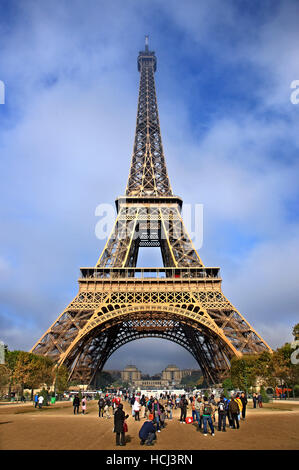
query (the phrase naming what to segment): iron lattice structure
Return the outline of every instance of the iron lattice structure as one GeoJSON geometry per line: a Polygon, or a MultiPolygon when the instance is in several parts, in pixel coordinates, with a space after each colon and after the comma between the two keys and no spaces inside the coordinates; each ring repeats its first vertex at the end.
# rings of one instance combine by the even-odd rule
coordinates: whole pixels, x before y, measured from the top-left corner
{"type": "Polygon", "coordinates": [[[138,58],[138,69],[140,73],[140,83],[135,137],[131,166],[125,196],[116,199],[117,215],[112,232],[95,267],[81,268],[78,294],[34,346],[31,351],[35,353],[50,356],[59,366],[64,364],[69,368],[70,378],[89,384],[93,383],[97,371],[101,371],[105,363],[116,350],[128,342],[145,337],[163,338],[175,342],[189,351],[196,360],[209,383],[219,383],[229,369],[232,357],[248,353],[259,353],[271,349],[239,312],[222,293],[219,268],[204,266],[185,228],[181,215],[182,199],[173,194],[168,176],[162,145],[154,76],[157,62],[154,52],[150,51],[146,40],[145,50],[140,52],[138,58]],[[136,268],[139,247],[161,247],[164,268],[136,268]]]}

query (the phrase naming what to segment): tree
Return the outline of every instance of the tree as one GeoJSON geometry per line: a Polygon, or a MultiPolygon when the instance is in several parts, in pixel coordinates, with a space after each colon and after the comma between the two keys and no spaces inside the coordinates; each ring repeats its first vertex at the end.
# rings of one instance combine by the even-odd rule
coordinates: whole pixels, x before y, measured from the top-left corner
{"type": "Polygon", "coordinates": [[[181,380],[181,384],[186,386],[188,388],[195,388],[199,386],[202,382],[202,372],[198,370],[193,370],[190,375],[188,375],[184,376],[181,380]]]}
{"type": "Polygon", "coordinates": [[[232,382],[230,378],[226,378],[222,383],[223,391],[224,396],[227,398],[229,397],[229,392],[234,389],[232,382]]]}
{"type": "Polygon", "coordinates": [[[290,343],[286,343],[285,345],[275,351],[273,355],[273,363],[274,375],[278,382],[281,387],[285,386],[287,389],[291,386],[294,391],[294,386],[299,383],[299,364],[292,364],[291,357],[293,350],[290,343]]]}
{"type": "Polygon", "coordinates": [[[240,358],[234,357],[231,362],[231,380],[233,387],[241,390],[248,391],[249,388],[255,386],[257,375],[257,356],[251,355],[244,355],[240,358]]]}
{"type": "Polygon", "coordinates": [[[69,372],[66,366],[62,365],[60,367],[55,369],[55,389],[57,393],[58,394],[62,394],[66,391],[68,390],[69,384],[68,380],[69,374],[69,372]]]}
{"type": "Polygon", "coordinates": [[[111,375],[109,372],[103,371],[97,375],[97,380],[96,384],[97,388],[99,388],[103,390],[108,386],[111,385],[113,380],[111,375]]]}
{"type": "Polygon", "coordinates": [[[3,391],[4,390],[5,390],[7,386],[10,382],[10,371],[6,364],[0,364],[0,391],[2,395],[3,391]]]}
{"type": "Polygon", "coordinates": [[[30,353],[23,351],[19,351],[15,365],[13,375],[13,382],[20,388],[22,396],[24,388],[31,388],[32,392],[34,388],[39,388],[42,384],[46,384],[48,388],[52,385],[54,377],[53,374],[53,363],[51,359],[47,357],[30,353]]]}

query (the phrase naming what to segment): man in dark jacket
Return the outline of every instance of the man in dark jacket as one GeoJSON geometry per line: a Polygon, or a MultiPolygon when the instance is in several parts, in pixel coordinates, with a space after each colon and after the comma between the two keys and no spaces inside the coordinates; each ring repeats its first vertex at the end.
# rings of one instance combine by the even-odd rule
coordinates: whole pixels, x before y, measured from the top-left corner
{"type": "Polygon", "coordinates": [[[98,401],[99,413],[99,417],[103,417],[104,415],[104,411],[105,401],[103,397],[99,397],[101,398],[98,401]]]}
{"type": "Polygon", "coordinates": [[[220,400],[218,404],[218,431],[221,431],[221,427],[223,432],[226,432],[226,406],[224,396],[221,396],[220,400]]]}
{"type": "Polygon", "coordinates": [[[74,414],[78,414],[79,413],[80,399],[78,395],[75,395],[74,400],[73,398],[73,402],[74,414]]]}
{"type": "Polygon", "coordinates": [[[240,398],[243,406],[242,411],[242,418],[244,421],[246,413],[247,398],[244,392],[242,392],[240,398]]]}
{"type": "Polygon", "coordinates": [[[119,404],[117,409],[114,415],[114,431],[116,434],[116,445],[125,446],[125,438],[124,421],[129,417],[128,413],[126,416],[123,410],[123,405],[119,404]]]}
{"type": "Polygon", "coordinates": [[[156,439],[156,429],[152,421],[153,420],[148,420],[143,423],[143,424],[139,432],[139,438],[141,439],[140,444],[140,445],[144,445],[145,442],[148,446],[153,445],[153,440],[156,439]]]}
{"type": "Polygon", "coordinates": [[[185,396],[186,395],[182,395],[179,405],[179,406],[181,410],[180,421],[181,423],[185,423],[186,416],[187,414],[187,410],[188,402],[185,396]]]}

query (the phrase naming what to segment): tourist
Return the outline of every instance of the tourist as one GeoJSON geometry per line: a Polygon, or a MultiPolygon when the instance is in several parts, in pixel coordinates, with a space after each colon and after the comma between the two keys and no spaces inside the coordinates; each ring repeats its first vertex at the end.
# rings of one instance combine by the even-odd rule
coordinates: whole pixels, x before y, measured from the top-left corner
{"type": "Polygon", "coordinates": [[[141,408],[140,410],[141,414],[143,410],[143,415],[144,419],[146,417],[145,413],[146,407],[146,402],[145,395],[143,394],[140,400],[140,402],[141,408]],[[144,411],[143,409],[144,407],[144,411]]]}
{"type": "Polygon", "coordinates": [[[172,410],[174,406],[173,400],[169,397],[167,403],[167,409],[166,407],[167,413],[167,419],[172,419],[172,410]]]}
{"type": "Polygon", "coordinates": [[[133,407],[133,406],[135,402],[135,395],[133,394],[130,400],[131,407],[133,407]]]}
{"type": "Polygon", "coordinates": [[[193,422],[195,422],[197,421],[199,425],[199,409],[200,403],[197,402],[197,399],[194,395],[191,404],[192,412],[192,416],[193,422]]]}
{"type": "Polygon", "coordinates": [[[159,418],[161,430],[163,428],[165,428],[165,410],[164,406],[160,403],[159,402],[160,410],[160,414],[159,418]]]}
{"type": "Polygon", "coordinates": [[[242,402],[240,398],[239,394],[236,394],[236,398],[235,398],[237,402],[239,407],[238,420],[240,421],[241,414],[243,407],[242,402]]]}
{"type": "Polygon", "coordinates": [[[214,436],[214,428],[212,418],[212,416],[214,412],[214,406],[213,404],[208,402],[208,398],[204,396],[203,401],[202,412],[203,424],[203,428],[204,436],[207,436],[207,424],[208,422],[211,431],[211,435],[214,436]]]}
{"type": "Polygon", "coordinates": [[[40,409],[42,408],[44,400],[44,398],[41,394],[38,399],[38,404],[40,409]]]}
{"type": "Polygon", "coordinates": [[[215,415],[216,413],[217,403],[216,403],[214,394],[211,394],[210,399],[209,397],[208,401],[211,405],[212,403],[213,409],[214,410],[212,414],[213,423],[215,423],[216,419],[215,415]]]}
{"type": "Polygon", "coordinates": [[[256,408],[257,398],[257,394],[255,393],[253,393],[253,408],[256,408]]]}
{"type": "Polygon", "coordinates": [[[202,402],[200,397],[197,397],[194,404],[194,408],[196,419],[198,423],[198,430],[202,429],[202,417],[200,413],[202,402]]]}
{"type": "MultiPolygon", "coordinates": [[[[153,440],[157,439],[156,438],[156,429],[151,419],[147,419],[143,424],[139,432],[140,444],[140,445],[144,445],[145,443],[149,446],[153,445],[153,440]]],[[[152,417],[151,415],[150,418],[152,417]]]]}
{"type": "Polygon", "coordinates": [[[247,401],[248,403],[246,395],[243,391],[241,394],[241,395],[240,399],[242,403],[242,419],[244,420],[246,415],[246,411],[247,401]]]}
{"type": "Polygon", "coordinates": [[[218,431],[221,431],[221,427],[223,432],[226,432],[226,406],[224,396],[221,396],[218,405],[218,431]]]}
{"type": "Polygon", "coordinates": [[[73,401],[73,406],[74,414],[78,414],[79,413],[80,399],[78,395],[75,395],[73,401]]]}
{"type": "Polygon", "coordinates": [[[186,417],[187,413],[188,402],[185,396],[186,395],[182,395],[180,402],[179,401],[179,406],[181,410],[180,418],[180,422],[185,424],[186,417]]]}
{"type": "Polygon", "coordinates": [[[101,396],[98,401],[99,413],[99,417],[103,417],[104,416],[104,412],[105,402],[104,398],[101,396]]]}
{"type": "Polygon", "coordinates": [[[82,413],[84,416],[86,409],[87,405],[87,401],[85,396],[83,396],[81,404],[82,413]]]}
{"type": "Polygon", "coordinates": [[[106,419],[110,419],[111,417],[109,411],[109,407],[111,406],[111,402],[108,396],[107,396],[105,400],[104,410],[105,416],[106,419]]]}
{"type": "Polygon", "coordinates": [[[125,440],[125,433],[127,430],[127,426],[125,420],[129,417],[128,413],[126,416],[124,411],[123,410],[123,405],[120,403],[114,415],[114,431],[116,434],[116,445],[119,446],[124,446],[126,445],[125,440]]]}
{"type": "Polygon", "coordinates": [[[239,422],[238,415],[240,411],[239,405],[236,399],[236,396],[233,396],[230,401],[229,406],[229,412],[231,417],[231,421],[232,425],[231,424],[232,429],[239,429],[239,422]]]}
{"type": "Polygon", "coordinates": [[[175,408],[176,410],[179,406],[180,400],[180,396],[178,397],[176,397],[175,402],[175,408]]]}
{"type": "Polygon", "coordinates": [[[34,397],[34,401],[35,407],[36,409],[38,405],[38,400],[39,396],[37,392],[34,397]]]}
{"type": "Polygon", "coordinates": [[[156,422],[157,426],[157,432],[160,432],[160,416],[161,412],[160,409],[160,405],[156,397],[153,402],[150,410],[154,417],[154,421],[156,422]]]}
{"type": "Polygon", "coordinates": [[[263,407],[262,402],[262,396],[260,392],[258,396],[257,395],[257,399],[259,407],[260,408],[262,408],[263,407]]]}
{"type": "Polygon", "coordinates": [[[135,402],[134,402],[132,410],[134,411],[135,419],[135,421],[140,421],[139,412],[140,414],[141,405],[139,401],[139,398],[136,397],[135,402]]]}
{"type": "Polygon", "coordinates": [[[147,408],[149,413],[153,412],[152,411],[152,405],[154,401],[153,396],[151,396],[147,403],[147,408]]]}

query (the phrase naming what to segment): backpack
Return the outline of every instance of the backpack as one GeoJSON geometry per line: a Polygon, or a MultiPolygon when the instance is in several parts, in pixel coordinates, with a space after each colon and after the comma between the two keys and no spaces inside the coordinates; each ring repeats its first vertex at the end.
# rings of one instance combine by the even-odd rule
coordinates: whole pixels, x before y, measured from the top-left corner
{"type": "Polygon", "coordinates": [[[224,412],[225,410],[225,403],[221,401],[220,401],[218,405],[218,411],[220,412],[224,412]]]}
{"type": "Polygon", "coordinates": [[[238,403],[234,400],[233,399],[230,403],[230,409],[231,413],[238,414],[239,414],[239,407],[238,403]]]}
{"type": "Polygon", "coordinates": [[[210,415],[212,414],[212,410],[211,406],[207,403],[205,405],[204,403],[203,411],[203,415],[210,415]]]}

